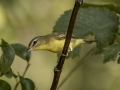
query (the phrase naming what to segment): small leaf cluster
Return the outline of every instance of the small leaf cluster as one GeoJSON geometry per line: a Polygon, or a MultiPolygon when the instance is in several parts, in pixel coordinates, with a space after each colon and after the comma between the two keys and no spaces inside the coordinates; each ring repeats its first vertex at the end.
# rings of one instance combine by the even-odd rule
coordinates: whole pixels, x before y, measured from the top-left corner
{"type": "MultiPolygon", "coordinates": [[[[104,55],[104,59],[103,61],[104,63],[112,60],[113,61],[118,60],[116,61],[120,63],[120,59],[118,57],[117,59],[120,48],[118,41],[116,46],[116,43],[115,45],[116,37],[119,32],[120,16],[120,6],[116,6],[111,4],[105,5],[98,5],[83,3],[83,4],[80,9],[77,16],[76,22],[74,28],[73,35],[79,38],[86,38],[86,36],[94,36],[94,40],[95,38],[98,42],[96,43],[96,47],[93,53],[94,54],[102,54],[104,55]]],[[[67,32],[67,28],[69,23],[70,16],[72,12],[72,10],[68,10],[64,12],[57,21],[54,27],[53,33],[54,32],[67,32]]],[[[79,56],[80,47],[76,48],[78,48],[73,51],[73,53],[72,51],[68,57],[72,57],[73,58],[77,56],[79,56]]]]}
{"type": "MultiPolygon", "coordinates": [[[[4,75],[8,78],[14,77],[16,80],[18,76],[19,77],[22,88],[22,90],[33,90],[35,89],[35,85],[34,85],[33,81],[27,78],[23,78],[25,77],[19,75],[15,75],[12,70],[11,66],[14,60],[15,56],[16,55],[23,59],[24,60],[28,63],[29,63],[31,54],[31,52],[26,53],[27,47],[23,45],[18,43],[14,44],[9,44],[5,41],[3,39],[0,41],[2,41],[0,46],[2,51],[2,54],[0,58],[0,77],[4,75]]],[[[0,90],[12,90],[10,85],[5,81],[4,80],[0,80],[0,90]]]]}

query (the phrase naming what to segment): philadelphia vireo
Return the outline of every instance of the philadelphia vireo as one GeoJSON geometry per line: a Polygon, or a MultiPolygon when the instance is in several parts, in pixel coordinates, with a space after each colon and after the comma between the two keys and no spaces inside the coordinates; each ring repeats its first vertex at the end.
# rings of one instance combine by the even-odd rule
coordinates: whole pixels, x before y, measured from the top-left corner
{"type": "MultiPolygon", "coordinates": [[[[64,33],[57,33],[56,32],[43,36],[38,36],[32,39],[29,44],[28,47],[27,53],[28,52],[32,50],[46,50],[56,53],[60,53],[62,51],[64,44],[66,36],[66,34],[64,33]]],[[[93,42],[97,42],[97,40],[87,40],[78,38],[74,36],[72,36],[71,39],[70,46],[69,44],[69,49],[67,50],[71,51],[77,46],[83,43],[88,43],[89,44],[93,42]]]]}

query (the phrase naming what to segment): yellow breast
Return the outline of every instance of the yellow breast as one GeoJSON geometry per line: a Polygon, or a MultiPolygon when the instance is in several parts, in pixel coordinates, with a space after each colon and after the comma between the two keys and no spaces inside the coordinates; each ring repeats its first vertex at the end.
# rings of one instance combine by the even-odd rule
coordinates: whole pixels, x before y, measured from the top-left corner
{"type": "Polygon", "coordinates": [[[53,52],[57,53],[62,51],[65,40],[60,40],[52,39],[52,43],[51,41],[48,45],[50,46],[48,46],[48,50],[53,52]]]}

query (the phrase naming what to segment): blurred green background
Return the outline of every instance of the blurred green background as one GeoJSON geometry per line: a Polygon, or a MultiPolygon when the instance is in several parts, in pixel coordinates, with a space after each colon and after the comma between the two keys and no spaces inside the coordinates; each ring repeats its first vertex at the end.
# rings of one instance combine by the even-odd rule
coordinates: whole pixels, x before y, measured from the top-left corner
{"type": "MultiPolygon", "coordinates": [[[[23,44],[27,46],[30,40],[36,36],[43,35],[51,33],[55,24],[55,23],[60,16],[62,14],[67,10],[72,9],[74,4],[74,0],[23,0],[0,0],[0,38],[2,38],[8,42],[11,43],[19,43],[23,44]]],[[[103,57],[102,59],[102,55],[89,55],[82,64],[75,72],[64,84],[59,90],[120,90],[120,65],[119,65],[115,62],[111,62],[104,64],[102,63],[103,57]]],[[[46,51],[34,51],[36,52],[32,52],[31,61],[30,60],[31,65],[25,77],[29,78],[34,81],[35,85],[38,90],[49,90],[50,87],[52,83],[53,75],[53,70],[56,64],[57,60],[57,55],[53,53],[46,51]]],[[[71,70],[76,64],[76,62],[80,60],[95,44],[90,44],[92,45],[82,45],[82,49],[80,55],[80,57],[78,57],[73,60],[66,60],[62,73],[60,80],[60,82],[66,77],[71,70]]],[[[22,74],[27,64],[26,61],[25,61],[18,57],[16,57],[12,66],[13,71],[16,75],[18,71],[22,76],[22,74]]],[[[114,4],[118,5],[120,4],[120,0],[90,0],[84,0],[84,2],[93,4],[114,4]]],[[[3,79],[7,81],[12,87],[13,88],[15,84],[15,82],[14,78],[10,79],[6,78],[4,76],[0,78],[3,79]]],[[[19,85],[18,90],[21,90],[19,85]]]]}

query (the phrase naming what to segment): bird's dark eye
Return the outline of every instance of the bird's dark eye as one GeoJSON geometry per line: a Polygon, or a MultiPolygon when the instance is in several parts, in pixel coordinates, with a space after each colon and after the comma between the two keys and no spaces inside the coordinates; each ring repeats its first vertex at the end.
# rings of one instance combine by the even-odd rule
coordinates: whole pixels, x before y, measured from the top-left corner
{"type": "Polygon", "coordinates": [[[38,42],[37,41],[33,41],[33,46],[36,46],[34,45],[38,42]]]}

